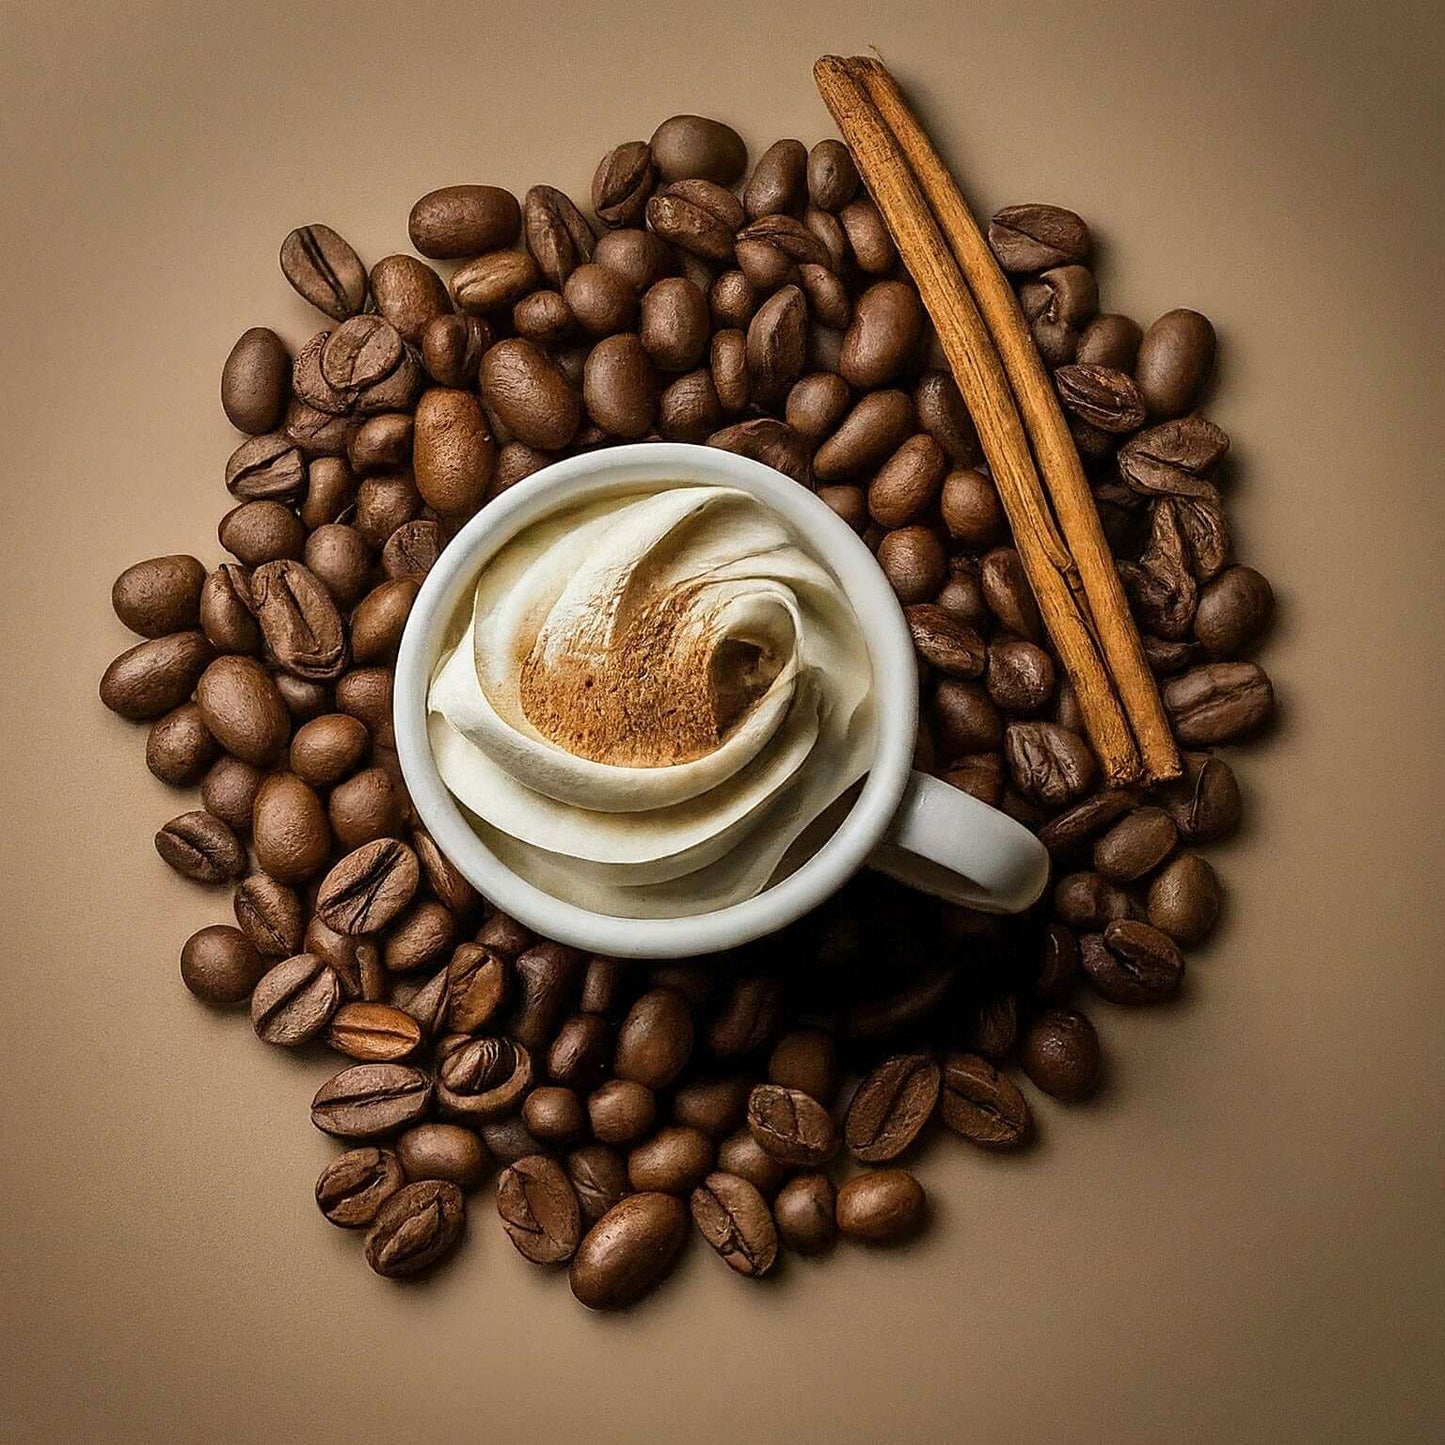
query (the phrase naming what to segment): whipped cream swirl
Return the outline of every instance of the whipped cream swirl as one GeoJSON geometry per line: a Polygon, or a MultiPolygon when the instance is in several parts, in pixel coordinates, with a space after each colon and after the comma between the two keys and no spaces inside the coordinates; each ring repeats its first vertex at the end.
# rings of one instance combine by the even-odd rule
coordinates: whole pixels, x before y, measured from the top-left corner
{"type": "Polygon", "coordinates": [[[812,845],[830,807],[867,769],[874,742],[871,665],[859,623],[841,586],[763,502],[737,489],[680,484],[644,494],[634,492],[564,510],[526,528],[483,568],[458,638],[437,667],[428,696],[430,743],[442,778],[488,847],[510,868],[554,896],[614,917],[672,917],[711,911],[756,894],[812,845]]]}

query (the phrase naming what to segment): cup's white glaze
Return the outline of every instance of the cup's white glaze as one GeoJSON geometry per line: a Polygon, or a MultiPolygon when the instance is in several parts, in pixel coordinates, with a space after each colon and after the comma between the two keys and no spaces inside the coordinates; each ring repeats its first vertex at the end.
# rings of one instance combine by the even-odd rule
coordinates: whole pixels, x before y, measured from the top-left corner
{"type": "Polygon", "coordinates": [[[728,948],[783,928],[823,901],[867,861],[919,887],[980,907],[1013,912],[1032,904],[1047,880],[1048,855],[1026,829],[968,795],[910,771],[919,705],[913,644],[898,601],[867,548],[852,530],[807,488],[760,463],[714,448],[677,443],[647,443],[603,449],[555,463],[509,489],[464,526],[429,573],[413,606],[400,647],[394,685],[394,719],[399,760],[420,821],[457,868],[492,903],[548,937],[596,952],[632,957],[683,957],[728,948]],[[846,589],[866,638],[877,697],[876,748],[868,775],[846,816],[823,845],[794,872],[750,899],[710,912],[680,918],[632,919],[597,914],[550,896],[502,863],[473,830],[437,772],[427,734],[427,690],[452,623],[484,565],[505,543],[543,516],[583,500],[669,482],[735,487],[769,504],[846,589]]]}

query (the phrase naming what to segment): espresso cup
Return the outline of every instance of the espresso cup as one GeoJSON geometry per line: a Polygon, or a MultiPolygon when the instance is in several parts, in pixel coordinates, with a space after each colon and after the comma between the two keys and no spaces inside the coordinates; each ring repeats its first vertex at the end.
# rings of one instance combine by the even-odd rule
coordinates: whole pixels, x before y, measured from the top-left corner
{"type": "Polygon", "coordinates": [[[1036,837],[1014,820],[961,790],[912,769],[918,714],[917,662],[902,608],[876,561],[855,532],[807,488],[764,464],[715,448],[678,443],[648,443],[607,448],[554,463],[507,490],[466,524],[441,554],[416,597],[400,646],[394,683],[394,722],[400,764],[419,820],[458,870],[493,904],[544,936],[593,952],[643,958],[691,956],[731,948],[781,929],[820,904],[865,864],[946,900],[993,912],[1022,912],[1039,897],[1047,881],[1050,859],[1036,837]],[[455,620],[487,563],[522,530],[560,510],[631,490],[644,491],[670,485],[730,487],[753,495],[780,518],[799,542],[839,582],[855,612],[872,665],[876,725],[873,753],[865,778],[830,836],[800,866],[749,899],[682,917],[620,917],[597,913],[551,895],[505,864],[473,829],[439,774],[427,733],[427,694],[455,620]]]}

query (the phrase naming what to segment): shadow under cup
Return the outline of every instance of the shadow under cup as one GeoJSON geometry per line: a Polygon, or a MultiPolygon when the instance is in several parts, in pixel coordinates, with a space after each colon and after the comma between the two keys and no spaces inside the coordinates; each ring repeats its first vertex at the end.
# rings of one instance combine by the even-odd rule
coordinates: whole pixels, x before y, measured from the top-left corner
{"type": "Polygon", "coordinates": [[[584,949],[627,957],[677,957],[719,951],[777,931],[830,897],[868,859],[898,810],[908,783],[918,712],[917,674],[911,637],[893,592],[861,538],[807,488],[761,463],[713,448],[677,443],[647,443],[616,447],[557,462],[510,488],[464,526],[431,569],[412,608],[398,655],[393,699],[399,761],[421,824],[458,869],[491,903],[546,936],[584,949]],[[852,604],[870,658],[874,697],[874,748],[867,774],[802,833],[764,889],[753,897],[707,912],[672,918],[624,918],[591,911],[549,894],[501,861],[440,778],[427,736],[427,692],[438,663],[466,629],[465,610],[480,572],[512,537],[561,508],[668,485],[728,487],[752,494],[780,518],[799,545],[836,578],[852,604]]]}

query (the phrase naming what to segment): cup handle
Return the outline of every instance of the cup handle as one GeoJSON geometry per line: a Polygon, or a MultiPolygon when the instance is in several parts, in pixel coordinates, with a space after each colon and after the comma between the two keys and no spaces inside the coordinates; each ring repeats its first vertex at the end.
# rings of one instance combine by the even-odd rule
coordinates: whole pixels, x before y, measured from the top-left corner
{"type": "Polygon", "coordinates": [[[967,793],[929,775],[914,770],[898,812],[885,835],[868,860],[871,866],[906,884],[951,902],[994,913],[1021,913],[1037,900],[1048,883],[1050,856],[1036,837],[1018,822],[967,793]]]}

